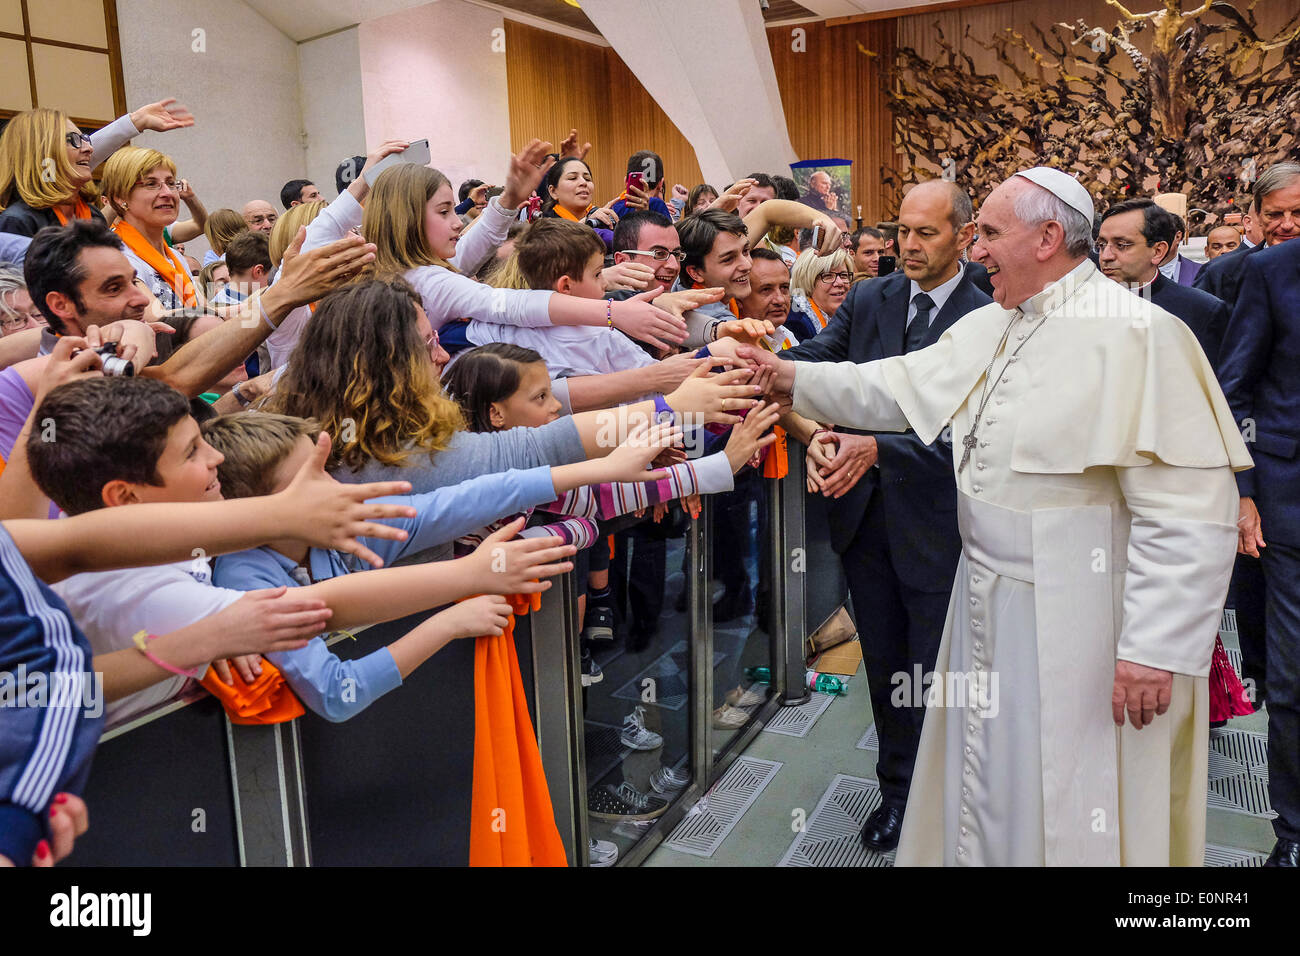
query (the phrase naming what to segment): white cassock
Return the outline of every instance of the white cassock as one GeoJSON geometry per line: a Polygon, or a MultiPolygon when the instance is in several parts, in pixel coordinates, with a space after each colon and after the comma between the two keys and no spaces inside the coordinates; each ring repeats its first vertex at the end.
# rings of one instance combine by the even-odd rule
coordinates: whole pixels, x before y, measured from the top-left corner
{"type": "Polygon", "coordinates": [[[992,304],[962,317],[930,348],[864,365],[798,363],[793,406],[801,415],[850,427],[914,431],[928,443],[951,421],[955,468],[980,402],[988,366],[1009,323],[1014,323],[992,371],[996,375],[1019,346],[987,404],[967,467],[957,475],[959,520],[963,544],[932,687],[922,733],[897,856],[898,865],[1203,865],[1207,781],[1208,671],[1235,553],[1238,498],[1233,473],[1252,464],[1215,377],[1193,334],[1181,321],[1109,280],[1087,261],[1012,312],[992,304]],[[1171,709],[1142,730],[1113,725],[1111,701],[1116,657],[1173,672],[1171,709]]]}

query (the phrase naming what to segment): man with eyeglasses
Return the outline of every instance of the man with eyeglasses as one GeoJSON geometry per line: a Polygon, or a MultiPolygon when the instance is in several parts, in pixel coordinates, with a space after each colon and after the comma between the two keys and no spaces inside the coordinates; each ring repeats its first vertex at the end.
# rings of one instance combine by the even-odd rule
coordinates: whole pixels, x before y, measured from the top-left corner
{"type": "Polygon", "coordinates": [[[668,217],[652,211],[638,211],[621,218],[614,231],[614,264],[637,263],[652,270],[652,277],[642,289],[658,288],[660,292],[669,292],[679,277],[681,260],[684,256],[677,231],[668,217]]]}
{"type": "Polygon", "coordinates": [[[1174,281],[1162,273],[1159,266],[1177,239],[1177,225],[1172,214],[1149,199],[1139,198],[1121,202],[1110,207],[1101,219],[1097,248],[1100,268],[1104,275],[1181,319],[1195,334],[1211,364],[1216,362],[1229,315],[1224,303],[1210,294],[1174,281]]]}

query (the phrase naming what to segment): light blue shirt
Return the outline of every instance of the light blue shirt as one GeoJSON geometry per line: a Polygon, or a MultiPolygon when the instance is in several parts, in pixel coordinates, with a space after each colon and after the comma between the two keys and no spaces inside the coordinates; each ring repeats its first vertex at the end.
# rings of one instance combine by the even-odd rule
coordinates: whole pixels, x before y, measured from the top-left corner
{"type": "MultiPolygon", "coordinates": [[[[557,497],[548,466],[481,476],[418,495],[377,499],[387,503],[411,505],[418,511],[415,517],[383,519],[384,523],[406,529],[409,535],[406,541],[366,538],[363,543],[383,559],[386,567],[403,557],[452,541],[501,517],[553,502],[557,497]]],[[[270,653],[266,656],[281,672],[305,707],[335,723],[355,716],[384,694],[401,685],[401,674],[387,646],[358,659],[346,662],[331,652],[322,638],[316,637],[300,650],[270,653]]],[[[214,561],[213,584],[243,590],[299,586],[370,568],[358,558],[332,550],[310,548],[305,568],[268,546],[219,557],[214,561]]]]}
{"type": "Polygon", "coordinates": [[[0,262],[7,262],[20,265],[24,262],[28,247],[31,241],[28,237],[15,234],[0,233],[0,262]]]}

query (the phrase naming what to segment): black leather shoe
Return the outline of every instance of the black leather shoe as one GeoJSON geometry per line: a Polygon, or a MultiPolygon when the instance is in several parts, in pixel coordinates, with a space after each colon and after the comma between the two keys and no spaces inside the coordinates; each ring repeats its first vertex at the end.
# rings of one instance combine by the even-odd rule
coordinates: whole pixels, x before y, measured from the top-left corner
{"type": "Polygon", "coordinates": [[[1279,839],[1270,855],[1263,865],[1265,867],[1286,867],[1293,868],[1300,867],[1300,842],[1284,839],[1279,839]]]}
{"type": "Polygon", "coordinates": [[[903,810],[897,807],[881,806],[868,817],[861,833],[861,840],[866,847],[877,852],[888,852],[898,845],[903,817],[903,810]]]}

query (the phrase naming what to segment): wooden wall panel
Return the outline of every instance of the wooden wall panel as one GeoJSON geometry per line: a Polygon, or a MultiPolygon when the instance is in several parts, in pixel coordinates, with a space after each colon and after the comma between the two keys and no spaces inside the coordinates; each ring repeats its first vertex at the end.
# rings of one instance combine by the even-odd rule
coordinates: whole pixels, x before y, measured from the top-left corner
{"type": "Polygon", "coordinates": [[[768,30],[768,38],[792,146],[801,159],[842,158],[853,160],[853,215],[860,205],[862,218],[868,224],[893,216],[885,207],[880,187],[880,168],[895,166],[890,117],[878,68],[893,58],[895,23],[892,19],[828,27],[819,21],[768,30]],[[859,44],[878,55],[871,57],[860,52],[859,44]]]}
{"type": "Polygon", "coordinates": [[[613,50],[505,19],[511,144],[517,150],[535,135],[557,144],[575,127],[583,140],[594,144],[588,159],[596,184],[598,202],[605,202],[622,192],[628,157],[640,149],[653,149],[663,158],[670,187],[678,182],[689,188],[700,182],[701,174],[694,150],[613,50]]]}

